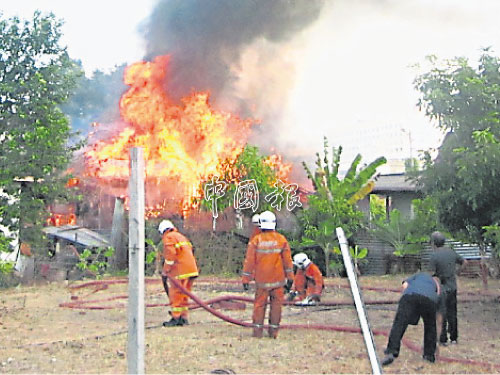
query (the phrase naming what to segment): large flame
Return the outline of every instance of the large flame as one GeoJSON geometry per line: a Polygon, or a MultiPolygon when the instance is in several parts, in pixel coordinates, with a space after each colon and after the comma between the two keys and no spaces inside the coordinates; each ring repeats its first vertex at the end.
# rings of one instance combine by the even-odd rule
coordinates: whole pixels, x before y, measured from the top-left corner
{"type": "MultiPolygon", "coordinates": [[[[142,147],[144,151],[146,174],[146,211],[148,217],[158,216],[166,211],[186,214],[199,200],[202,193],[201,183],[210,179],[210,175],[223,176],[230,182],[238,182],[241,176],[235,166],[235,162],[243,150],[251,131],[251,127],[257,122],[253,119],[241,119],[235,115],[210,108],[208,92],[195,92],[181,99],[180,103],[174,103],[164,88],[167,77],[169,56],[159,56],[151,62],[138,62],[126,68],[123,81],[130,87],[120,100],[120,113],[125,124],[115,137],[96,141],[85,153],[85,174],[95,179],[102,188],[107,188],[112,195],[126,195],[125,191],[129,175],[129,148],[134,147],[142,147]]],[[[265,162],[277,172],[277,178],[288,182],[291,164],[284,163],[280,155],[276,154],[269,157],[265,162]]]]}
{"type": "Polygon", "coordinates": [[[139,62],[128,67],[125,72],[124,82],[131,87],[122,97],[120,103],[121,116],[128,126],[112,139],[97,141],[86,153],[86,173],[101,181],[128,180],[129,172],[129,148],[134,147],[143,147],[144,153],[148,194],[148,209],[151,213],[161,211],[166,198],[177,201],[181,207],[186,205],[198,190],[199,182],[220,171],[221,163],[233,163],[242,151],[255,120],[243,120],[231,114],[215,110],[209,106],[209,93],[205,92],[192,94],[183,98],[180,104],[175,104],[168,96],[164,89],[169,56],[160,56],[149,62],[139,62]]]}

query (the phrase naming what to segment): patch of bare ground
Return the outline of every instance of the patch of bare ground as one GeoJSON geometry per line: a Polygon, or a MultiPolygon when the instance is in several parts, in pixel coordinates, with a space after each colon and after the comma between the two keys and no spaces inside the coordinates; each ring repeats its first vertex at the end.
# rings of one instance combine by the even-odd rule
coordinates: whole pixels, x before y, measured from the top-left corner
{"type": "MultiPolygon", "coordinates": [[[[161,323],[169,318],[166,305],[146,308],[146,373],[209,373],[217,369],[231,370],[238,374],[296,374],[371,373],[371,368],[361,333],[342,332],[342,327],[359,327],[357,316],[353,305],[330,305],[310,307],[284,306],[282,325],[320,325],[325,329],[281,329],[277,341],[269,338],[257,339],[251,337],[251,329],[227,323],[200,308],[192,310],[188,327],[163,328],[161,323]],[[337,331],[328,330],[328,326],[336,326],[337,331]]],[[[64,283],[6,289],[0,292],[0,373],[127,373],[127,313],[126,304],[127,284],[109,284],[107,289],[96,291],[95,286],[71,290],[64,283]],[[77,308],[60,307],[60,303],[94,301],[77,308]]],[[[440,356],[447,359],[431,364],[422,360],[421,353],[403,345],[399,359],[382,370],[386,373],[500,373],[498,320],[500,315],[499,294],[500,280],[490,280],[489,296],[481,296],[481,280],[460,278],[458,311],[460,336],[459,345],[440,348],[440,356]],[[480,363],[470,364],[469,359],[480,363]]],[[[404,275],[391,276],[364,276],[360,278],[371,327],[375,332],[389,332],[397,304],[370,305],[368,301],[397,301],[399,293],[387,289],[399,289],[404,275]]],[[[239,279],[224,279],[213,277],[201,277],[195,284],[194,293],[204,300],[227,295],[253,297],[253,291],[243,293],[239,279]]],[[[352,301],[347,279],[331,278],[327,282],[322,302],[352,301]]],[[[167,302],[159,281],[147,283],[146,304],[161,305],[167,302]]],[[[408,327],[405,337],[414,346],[421,347],[423,340],[423,324],[408,327]]],[[[226,316],[247,322],[251,321],[252,305],[247,302],[245,310],[221,310],[226,316]]],[[[374,335],[377,353],[382,358],[387,339],[384,335],[374,335]]]]}

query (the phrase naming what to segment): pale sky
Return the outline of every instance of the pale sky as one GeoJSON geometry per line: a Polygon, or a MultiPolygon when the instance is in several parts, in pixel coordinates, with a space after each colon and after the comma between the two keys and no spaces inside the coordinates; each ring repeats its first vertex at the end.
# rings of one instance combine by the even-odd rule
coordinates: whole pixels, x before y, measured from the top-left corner
{"type": "Polygon", "coordinates": [[[61,0],[0,0],[0,11],[7,17],[16,15],[22,18],[30,18],[36,9],[40,10],[44,13],[53,12],[57,18],[65,19],[65,24],[62,29],[62,44],[67,45],[70,57],[81,60],[88,76],[96,69],[107,70],[123,63],[132,63],[142,59],[144,52],[143,40],[138,32],[139,24],[149,16],[156,0],[142,0],[138,1],[122,0],[87,0],[83,1],[61,0]]]}
{"type": "MultiPolygon", "coordinates": [[[[350,158],[360,151],[366,163],[381,155],[399,157],[417,156],[419,150],[438,146],[441,135],[436,131],[416,108],[417,95],[412,82],[418,72],[409,67],[416,63],[423,63],[425,55],[434,54],[441,58],[468,56],[475,65],[481,48],[491,46],[496,54],[500,56],[500,0],[331,0],[318,21],[287,44],[278,46],[258,41],[243,54],[235,89],[243,99],[265,92],[256,110],[258,116],[271,119],[281,130],[279,136],[272,139],[277,147],[287,153],[304,158],[322,150],[323,136],[327,136],[332,145],[343,144],[346,157],[350,158]],[[268,55],[264,60],[257,55],[265,50],[268,55]],[[269,78],[277,86],[271,87],[269,78]]],[[[68,45],[70,57],[81,60],[88,74],[96,69],[109,69],[124,62],[131,63],[142,58],[144,47],[138,28],[152,10],[156,0],[129,1],[111,0],[64,1],[56,0],[0,0],[0,8],[6,17],[17,14],[23,17],[30,17],[36,8],[54,12],[57,17],[65,19],[63,42],[68,45]]]]}

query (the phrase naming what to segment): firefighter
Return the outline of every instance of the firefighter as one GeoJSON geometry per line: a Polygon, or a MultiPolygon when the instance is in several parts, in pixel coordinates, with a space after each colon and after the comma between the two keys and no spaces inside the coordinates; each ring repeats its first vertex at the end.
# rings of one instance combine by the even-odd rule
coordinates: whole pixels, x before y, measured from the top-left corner
{"type": "Polygon", "coordinates": [[[261,233],[260,224],[260,215],[258,214],[254,214],[251,220],[254,227],[252,233],[250,237],[250,240],[256,235],[260,233],[261,233]]]}
{"type": "Polygon", "coordinates": [[[182,292],[179,288],[172,284],[169,286],[167,282],[167,276],[174,278],[187,290],[191,291],[195,279],[198,275],[198,268],[193,253],[193,247],[190,241],[182,234],[178,231],[170,220],[164,220],[159,224],[158,231],[162,234],[164,262],[162,272],[162,279],[165,289],[170,301],[171,309],[169,313],[172,317],[170,321],[163,322],[163,326],[167,327],[188,325],[188,296],[182,292]]]}
{"type": "Polygon", "coordinates": [[[294,283],[290,292],[287,298],[289,301],[293,301],[297,296],[299,301],[294,304],[298,305],[302,305],[306,306],[310,305],[314,305],[320,301],[322,292],[324,287],[323,277],[321,272],[317,266],[311,261],[305,253],[298,253],[293,258],[293,264],[297,267],[297,271],[295,275],[294,283]]]}
{"type": "Polygon", "coordinates": [[[263,326],[268,298],[270,302],[269,327],[268,331],[270,338],[277,338],[281,316],[282,305],[284,298],[284,288],[285,284],[290,288],[293,282],[293,266],[290,247],[285,237],[275,231],[276,225],[276,217],[271,211],[266,211],[260,214],[260,227],[262,232],[251,239],[248,245],[242,273],[242,283],[245,291],[249,290],[249,282],[254,278],[256,285],[255,299],[252,319],[254,327],[253,332],[253,337],[261,338],[263,334],[263,326]]]}

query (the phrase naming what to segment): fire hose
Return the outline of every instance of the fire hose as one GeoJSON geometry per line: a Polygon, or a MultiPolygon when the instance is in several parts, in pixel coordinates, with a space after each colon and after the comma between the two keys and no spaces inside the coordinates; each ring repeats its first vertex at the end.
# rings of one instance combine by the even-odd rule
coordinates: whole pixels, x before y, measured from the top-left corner
{"type": "MultiPolygon", "coordinates": [[[[252,298],[232,295],[221,296],[207,301],[202,300],[194,294],[185,289],[176,279],[169,277],[170,282],[178,288],[196,303],[189,306],[190,309],[202,308],[218,318],[229,323],[245,327],[253,327],[252,323],[238,320],[230,317],[209,306],[222,301],[232,300],[236,300],[250,303],[254,301],[252,298]]],[[[311,329],[362,334],[361,328],[333,325],[310,325],[287,324],[279,326],[282,329],[311,329]]],[[[117,306],[85,306],[89,303],[95,303],[120,299],[126,299],[129,295],[120,295],[104,299],[62,303],[58,306],[70,308],[103,309],[112,309],[118,307],[125,307],[125,305],[117,306]]],[[[438,355],[437,357],[440,361],[448,363],[457,363],[482,367],[494,368],[500,370],[500,364],[478,361],[470,359],[455,358],[438,355]]],[[[98,288],[89,294],[102,290],[107,289],[109,284],[116,284],[127,283],[128,279],[118,279],[120,280],[100,281],[95,281],[72,287],[72,289],[77,289],[89,286],[95,286],[98,288]]],[[[421,351],[420,346],[403,337],[402,344],[411,350],[417,352],[421,351]]],[[[389,300],[366,300],[365,305],[384,304],[394,304],[399,301],[393,299],[389,300]]],[[[332,302],[322,302],[318,305],[325,306],[352,305],[352,301],[336,301],[332,302]]],[[[383,291],[400,292],[402,289],[394,289],[371,287],[364,287],[363,289],[383,291]]],[[[388,337],[389,333],[383,330],[373,329],[373,334],[388,337]]],[[[170,304],[146,304],[146,307],[168,306],[170,304]]],[[[157,282],[157,280],[147,279],[147,283],[157,282]]],[[[263,328],[269,328],[266,324],[263,328]]],[[[290,304],[285,301],[284,304],[290,304]]]]}

